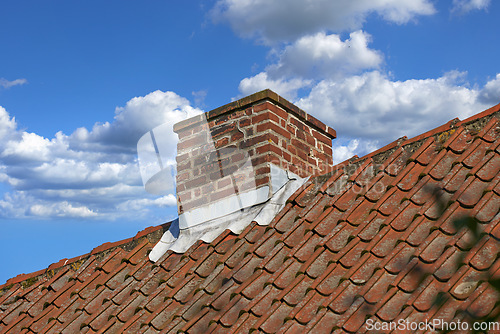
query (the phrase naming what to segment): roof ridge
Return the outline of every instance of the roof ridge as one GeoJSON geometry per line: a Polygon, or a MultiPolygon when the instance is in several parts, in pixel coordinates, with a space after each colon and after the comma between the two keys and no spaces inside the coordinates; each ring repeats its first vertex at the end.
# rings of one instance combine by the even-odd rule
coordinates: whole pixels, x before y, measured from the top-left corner
{"type": "Polygon", "coordinates": [[[482,120],[488,118],[488,116],[495,117],[494,114],[498,113],[497,118],[500,118],[500,103],[494,106],[474,115],[462,120],[455,118],[442,125],[411,138],[407,138],[406,136],[401,137],[378,149],[361,157],[354,156],[336,165],[332,166],[332,170],[336,170],[337,166],[342,166],[346,164],[356,164],[361,163],[367,159],[375,157],[379,155],[400,147],[404,147],[412,144],[423,143],[423,141],[430,137],[437,137],[441,134],[454,129],[464,126],[468,126],[474,123],[482,120]]]}

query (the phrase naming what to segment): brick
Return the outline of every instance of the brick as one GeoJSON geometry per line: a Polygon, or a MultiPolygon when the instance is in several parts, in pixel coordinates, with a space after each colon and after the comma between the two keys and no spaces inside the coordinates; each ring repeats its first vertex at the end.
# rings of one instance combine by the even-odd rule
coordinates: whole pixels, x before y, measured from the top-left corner
{"type": "Polygon", "coordinates": [[[291,117],[289,121],[291,121],[289,122],[295,126],[295,127],[301,131],[303,131],[307,132],[309,129],[304,123],[293,117],[291,117]]]}
{"type": "Polygon", "coordinates": [[[285,160],[289,162],[291,161],[291,156],[288,152],[284,151],[282,151],[282,154],[284,155],[282,155],[285,160]]]}
{"type": "Polygon", "coordinates": [[[316,147],[316,141],[315,139],[311,134],[307,133],[305,135],[305,140],[307,143],[308,144],[313,147],[316,147]]]}
{"type": "Polygon", "coordinates": [[[189,129],[185,129],[182,131],[177,132],[177,133],[179,140],[181,140],[187,137],[192,135],[194,132],[193,133],[193,128],[187,128],[189,129]]]}
{"type": "Polygon", "coordinates": [[[184,181],[191,179],[191,170],[186,170],[188,171],[181,172],[176,175],[176,180],[177,184],[182,183],[183,185],[184,181]]]}
{"type": "Polygon", "coordinates": [[[264,102],[253,106],[253,111],[254,113],[258,113],[264,110],[269,110],[272,106],[272,104],[268,101],[266,101],[264,102]]]}
{"type": "Polygon", "coordinates": [[[231,135],[231,142],[233,142],[233,143],[240,140],[244,138],[246,136],[240,131],[237,132],[231,135]]]}
{"type": "MultiPolygon", "coordinates": [[[[221,167],[218,161],[210,163],[206,164],[205,164],[202,166],[200,166],[199,170],[202,174],[206,175],[204,174],[220,173],[220,169],[221,167]]],[[[200,176],[203,177],[205,176],[200,176]]]]}
{"type": "Polygon", "coordinates": [[[181,154],[176,156],[176,162],[179,163],[180,163],[189,159],[190,159],[191,156],[189,152],[187,153],[181,154]]]}
{"type": "Polygon", "coordinates": [[[255,183],[257,187],[261,186],[262,185],[268,184],[269,182],[269,176],[266,176],[255,180],[255,183]]]}
{"type": "Polygon", "coordinates": [[[204,144],[197,147],[194,147],[190,150],[193,157],[200,155],[214,153],[214,147],[212,144],[212,140],[208,141],[204,144]]]}
{"type": "Polygon", "coordinates": [[[251,118],[243,118],[238,121],[238,123],[240,128],[248,127],[248,126],[252,125],[251,118]]]}
{"type": "Polygon", "coordinates": [[[191,191],[185,191],[187,192],[179,193],[178,194],[178,200],[181,202],[187,202],[191,200],[192,198],[192,196],[191,191]]]}
{"type": "MultiPolygon", "coordinates": [[[[195,166],[199,166],[207,163],[208,162],[213,161],[213,157],[210,156],[212,155],[200,155],[196,157],[195,157],[193,162],[195,166]]],[[[189,165],[191,165],[191,161],[187,161],[189,162],[189,165]]]]}
{"type": "Polygon", "coordinates": [[[242,161],[246,156],[243,152],[239,152],[237,153],[232,155],[231,157],[231,161],[232,163],[236,163],[242,161]]]}
{"type": "Polygon", "coordinates": [[[231,166],[224,168],[222,168],[222,174],[223,176],[227,176],[233,173],[237,170],[238,170],[238,166],[232,165],[231,166]]]}
{"type": "Polygon", "coordinates": [[[293,136],[290,132],[271,122],[267,122],[265,123],[260,124],[256,127],[257,132],[263,132],[269,130],[276,132],[277,134],[282,136],[286,138],[287,139],[289,139],[293,136]]]}
{"type": "Polygon", "coordinates": [[[201,122],[198,124],[190,128],[193,131],[191,132],[192,134],[208,131],[209,127],[209,125],[204,119],[203,122],[201,122]]]}
{"type": "Polygon", "coordinates": [[[253,136],[255,131],[254,132],[254,127],[252,126],[253,127],[248,127],[244,129],[245,131],[245,135],[246,137],[250,137],[253,136]]]}
{"type": "Polygon", "coordinates": [[[255,175],[259,175],[268,174],[270,173],[270,167],[268,166],[263,166],[265,167],[261,167],[255,170],[255,175]]]}
{"type": "Polygon", "coordinates": [[[330,157],[332,156],[333,152],[331,145],[321,145],[321,148],[324,153],[330,157]]]}
{"type": "Polygon", "coordinates": [[[252,147],[259,143],[268,141],[269,137],[268,134],[262,134],[248,139],[244,141],[240,142],[239,147],[241,149],[246,149],[244,148],[252,147]]]}
{"type": "Polygon", "coordinates": [[[215,185],[214,183],[210,183],[202,187],[202,194],[204,195],[209,194],[214,191],[215,191],[215,185]]]}
{"type": "Polygon", "coordinates": [[[212,201],[216,201],[221,199],[235,194],[236,193],[236,189],[234,187],[230,187],[230,188],[225,189],[214,193],[210,195],[210,200],[212,201]]]}
{"type": "Polygon", "coordinates": [[[210,129],[211,128],[213,128],[219,126],[219,125],[228,124],[234,120],[242,117],[246,115],[245,114],[243,110],[239,110],[228,114],[222,115],[209,122],[210,129]]]}
{"type": "Polygon", "coordinates": [[[268,133],[269,141],[271,141],[275,143],[277,145],[278,145],[280,140],[277,135],[276,135],[272,133],[268,133]]]}
{"type": "Polygon", "coordinates": [[[268,161],[273,164],[278,166],[280,165],[281,157],[276,155],[274,152],[270,152],[272,153],[268,155],[269,157],[268,161]]]}
{"type": "Polygon", "coordinates": [[[287,124],[286,129],[286,131],[290,133],[293,136],[297,135],[296,134],[296,128],[291,125],[292,124],[287,124]]]}
{"type": "Polygon", "coordinates": [[[266,163],[270,161],[270,159],[269,155],[264,155],[266,156],[261,156],[253,158],[252,159],[252,165],[254,166],[258,166],[258,165],[266,163]]]}
{"type": "Polygon", "coordinates": [[[252,180],[239,186],[238,190],[239,190],[240,193],[243,192],[256,188],[256,184],[254,180],[252,178],[252,180]]]}
{"type": "Polygon", "coordinates": [[[287,121],[289,117],[289,114],[283,109],[277,106],[272,106],[274,107],[269,109],[278,116],[285,121],[287,121]]]}
{"type": "Polygon", "coordinates": [[[236,123],[232,122],[217,127],[211,130],[210,132],[212,136],[212,138],[219,137],[223,135],[231,132],[237,130],[236,123]]]}
{"type": "Polygon", "coordinates": [[[307,153],[301,150],[299,150],[298,149],[297,154],[303,161],[307,161],[307,157],[308,157],[307,153]]]}
{"type": "Polygon", "coordinates": [[[273,152],[279,156],[280,158],[282,155],[282,150],[278,147],[276,145],[269,143],[267,143],[263,145],[256,148],[256,153],[259,154],[263,154],[273,152]]]}
{"type": "Polygon", "coordinates": [[[292,165],[293,164],[297,166],[300,166],[305,164],[305,162],[306,161],[302,160],[296,156],[292,156],[292,160],[291,158],[292,165]]]}
{"type": "Polygon", "coordinates": [[[210,142],[209,141],[206,134],[204,133],[197,135],[189,138],[184,141],[180,141],[177,146],[178,151],[186,150],[187,149],[192,150],[194,146],[195,147],[200,146],[208,142],[210,142]]]}
{"type": "Polygon", "coordinates": [[[279,124],[279,120],[278,116],[268,111],[257,115],[252,116],[251,120],[253,125],[266,121],[271,121],[271,120],[279,124]]]}
{"type": "Polygon", "coordinates": [[[267,101],[263,103],[255,106],[254,108],[254,112],[256,113],[260,113],[262,111],[267,110],[272,112],[281,118],[287,120],[289,116],[289,115],[285,110],[274,104],[268,101],[267,101]]]}
{"type": "Polygon", "coordinates": [[[185,212],[186,211],[187,211],[194,208],[200,207],[208,203],[208,201],[206,197],[198,197],[197,199],[184,203],[183,201],[182,206],[185,212]]]}
{"type": "Polygon", "coordinates": [[[176,187],[177,192],[181,192],[185,190],[185,185],[182,183],[178,183],[176,187]]]}
{"type": "Polygon", "coordinates": [[[227,137],[225,137],[216,141],[215,146],[217,148],[221,148],[228,145],[229,143],[229,138],[227,137]]]}
{"type": "Polygon", "coordinates": [[[326,161],[328,157],[326,154],[322,153],[315,149],[312,149],[311,152],[312,152],[312,156],[316,157],[317,158],[322,161],[326,161]]]}
{"type": "Polygon", "coordinates": [[[185,183],[184,183],[186,188],[193,188],[205,184],[207,180],[206,175],[205,177],[204,175],[192,180],[185,183]]]}
{"type": "Polygon", "coordinates": [[[313,129],[312,132],[313,137],[320,141],[321,142],[327,145],[327,146],[331,146],[332,142],[332,139],[329,138],[325,135],[313,129]]]}
{"type": "Polygon", "coordinates": [[[307,162],[315,167],[317,167],[318,163],[316,159],[310,156],[308,156],[307,162]]]}
{"type": "Polygon", "coordinates": [[[333,139],[337,137],[336,131],[332,128],[327,126],[327,132],[332,138],[333,139]]]}
{"type": "Polygon", "coordinates": [[[300,140],[305,142],[306,140],[306,133],[303,131],[297,131],[296,136],[296,138],[300,139],[300,140]]]}
{"type": "Polygon", "coordinates": [[[306,144],[305,143],[298,140],[294,138],[292,138],[291,141],[291,145],[292,145],[305,153],[309,153],[311,148],[306,144]]]}
{"type": "Polygon", "coordinates": [[[192,167],[191,161],[189,160],[177,164],[177,172],[181,172],[186,170],[190,170],[192,167]]]}

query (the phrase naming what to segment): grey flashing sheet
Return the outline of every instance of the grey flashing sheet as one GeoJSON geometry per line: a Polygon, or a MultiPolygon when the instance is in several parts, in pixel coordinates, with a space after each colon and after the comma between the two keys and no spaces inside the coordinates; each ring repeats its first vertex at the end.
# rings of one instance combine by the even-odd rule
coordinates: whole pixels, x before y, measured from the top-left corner
{"type": "MultiPolygon", "coordinates": [[[[184,253],[198,240],[210,243],[227,229],[236,234],[239,234],[253,221],[260,225],[268,225],[285,205],[288,198],[308,180],[274,166],[272,174],[271,172],[272,188],[276,190],[272,195],[261,202],[250,205],[213,219],[202,221],[201,220],[188,226],[181,227],[179,223],[181,221],[182,215],[178,219],[173,221],[168,231],[165,232],[161,239],[155,246],[149,255],[150,260],[156,262],[169,250],[179,253],[184,253]]],[[[230,197],[210,205],[215,205],[214,209],[227,207],[228,203],[235,200],[230,197]]]]}

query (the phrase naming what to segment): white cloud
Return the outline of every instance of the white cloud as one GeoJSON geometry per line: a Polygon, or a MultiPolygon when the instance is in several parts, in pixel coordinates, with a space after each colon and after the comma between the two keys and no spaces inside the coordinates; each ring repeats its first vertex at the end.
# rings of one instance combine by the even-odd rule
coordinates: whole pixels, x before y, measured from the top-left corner
{"type": "Polygon", "coordinates": [[[354,156],[357,149],[359,145],[359,140],[357,139],[353,139],[346,144],[348,145],[335,145],[333,146],[333,150],[334,164],[337,164],[346,160],[354,156]]]}
{"type": "MultiPolygon", "coordinates": [[[[114,122],[96,123],[90,131],[84,128],[79,128],[69,135],[59,132],[52,138],[45,138],[35,133],[19,130],[14,119],[4,108],[0,107],[0,138],[4,138],[0,143],[0,182],[8,183],[12,190],[6,193],[0,201],[0,217],[71,217],[115,219],[119,217],[130,217],[133,210],[142,210],[141,215],[147,213],[149,207],[175,206],[175,196],[156,198],[146,193],[143,187],[137,161],[136,144],[141,135],[159,125],[166,123],[171,127],[177,122],[202,112],[201,110],[191,107],[189,101],[172,92],[155,91],[145,96],[133,98],[123,107],[116,108],[114,122]]],[[[177,139],[173,132],[168,138],[166,145],[172,154],[175,150],[177,139]]]]}
{"type": "Polygon", "coordinates": [[[0,155],[1,158],[7,159],[12,158],[18,161],[23,161],[25,162],[30,160],[37,161],[46,161],[50,159],[51,152],[51,148],[58,143],[54,142],[33,133],[23,132],[19,134],[21,138],[14,138],[6,142],[0,155]]]}
{"type": "Polygon", "coordinates": [[[297,78],[291,79],[290,80],[278,78],[279,79],[271,79],[267,72],[262,72],[254,76],[241,80],[239,87],[239,91],[244,95],[249,95],[264,89],[270,89],[274,91],[278,94],[288,99],[294,99],[298,90],[307,86],[311,84],[311,81],[297,78]]]}
{"type": "Polygon", "coordinates": [[[467,72],[450,71],[441,77],[417,80],[395,81],[379,70],[375,70],[357,75],[330,78],[318,81],[299,79],[287,79],[281,76],[271,80],[267,72],[263,72],[253,77],[242,80],[240,84],[240,92],[245,95],[268,87],[289,99],[303,109],[337,130],[339,138],[334,141],[333,151],[335,164],[356,155],[362,156],[403,136],[412,137],[441,125],[456,117],[464,119],[500,102],[500,74],[490,81],[483,88],[473,87],[467,83],[467,72]],[[303,97],[297,98],[299,89],[303,97]]]}
{"type": "Polygon", "coordinates": [[[333,142],[333,148],[332,152],[333,158],[333,163],[337,164],[351,158],[356,155],[358,156],[362,156],[371,152],[375,151],[378,147],[378,141],[362,139],[356,139],[346,140],[338,139],[333,142]]]}
{"type": "Polygon", "coordinates": [[[129,210],[132,209],[137,211],[149,206],[163,207],[172,206],[176,206],[177,204],[176,196],[172,194],[168,194],[170,195],[163,196],[159,198],[153,199],[139,199],[129,200],[119,205],[117,209],[125,209],[129,210]]]}
{"type": "MultiPolygon", "coordinates": [[[[440,125],[456,117],[465,118],[490,106],[480,100],[481,90],[469,88],[465,80],[465,73],[450,72],[437,79],[394,81],[379,71],[373,71],[367,73],[338,80],[324,80],[318,83],[311,91],[309,95],[301,99],[297,103],[302,109],[307,110],[336,129],[339,137],[364,139],[378,142],[380,146],[405,135],[414,136],[440,125]]],[[[351,147],[350,152],[356,153],[356,147],[351,147]]]]}
{"type": "Polygon", "coordinates": [[[192,94],[193,98],[194,96],[194,101],[196,106],[203,106],[204,104],[205,99],[208,93],[207,90],[201,90],[197,91],[193,91],[192,94]]]}
{"type": "Polygon", "coordinates": [[[115,111],[114,122],[96,123],[90,132],[84,128],[77,129],[70,137],[70,142],[72,145],[79,146],[85,145],[87,149],[94,149],[98,151],[105,149],[117,152],[133,153],[138,140],[144,133],[161,124],[168,123],[173,124],[183,119],[199,114],[201,110],[192,107],[187,99],[180,96],[173,92],[164,92],[157,90],[145,96],[133,98],[126,103],[125,107],[117,107],[115,111]]]}
{"type": "Polygon", "coordinates": [[[235,32],[244,37],[255,37],[266,44],[281,41],[292,41],[304,35],[317,33],[319,31],[341,31],[359,29],[369,14],[376,13],[388,21],[400,24],[406,23],[417,16],[434,14],[435,10],[431,2],[426,0],[310,0],[306,2],[302,0],[269,1],[259,0],[219,0],[212,10],[212,16],[215,21],[227,21],[235,32]]]}
{"type": "Polygon", "coordinates": [[[451,11],[453,13],[457,13],[464,14],[474,10],[487,10],[487,9],[490,4],[491,0],[453,0],[453,3],[451,11]]]}
{"type": "Polygon", "coordinates": [[[277,62],[266,67],[265,71],[254,76],[241,80],[239,87],[240,92],[245,96],[267,88],[271,89],[288,99],[295,99],[299,90],[312,86],[314,80],[338,78],[365,70],[379,67],[383,59],[381,53],[367,47],[372,36],[362,31],[355,31],[343,42],[339,35],[333,34],[318,33],[310,36],[305,36],[287,46],[280,52],[274,50],[273,54],[278,54],[277,62]]]}
{"type": "Polygon", "coordinates": [[[335,34],[328,35],[322,32],[312,35],[302,37],[291,45],[287,46],[280,55],[278,63],[268,67],[267,72],[273,77],[284,76],[296,76],[304,78],[318,79],[325,78],[333,78],[356,72],[363,70],[377,68],[381,63],[383,58],[380,52],[368,48],[367,46],[371,39],[370,35],[362,31],[356,31],[351,33],[349,39],[342,41],[339,35],[335,34]]]}
{"type": "Polygon", "coordinates": [[[15,131],[17,127],[17,125],[14,117],[11,118],[6,109],[1,106],[0,107],[0,141],[3,141],[9,138],[15,131]]]}
{"type": "Polygon", "coordinates": [[[500,103],[500,73],[496,75],[496,78],[491,80],[487,82],[483,90],[481,91],[480,98],[483,103],[492,104],[496,104],[500,103]]]}
{"type": "Polygon", "coordinates": [[[51,218],[54,217],[77,218],[85,218],[96,217],[97,213],[84,206],[78,206],[76,207],[69,203],[65,201],[62,202],[52,203],[48,205],[36,204],[30,208],[28,214],[37,217],[51,218]]]}
{"type": "Polygon", "coordinates": [[[23,78],[10,81],[4,78],[0,78],[0,87],[6,89],[10,88],[14,86],[23,85],[27,83],[28,82],[27,80],[23,78]]]}

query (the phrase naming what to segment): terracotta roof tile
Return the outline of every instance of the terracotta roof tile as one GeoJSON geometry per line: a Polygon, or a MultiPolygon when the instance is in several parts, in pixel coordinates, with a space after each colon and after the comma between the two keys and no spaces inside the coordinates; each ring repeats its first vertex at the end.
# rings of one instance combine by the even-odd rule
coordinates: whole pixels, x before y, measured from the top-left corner
{"type": "Polygon", "coordinates": [[[182,255],[169,251],[156,263],[149,262],[147,255],[169,224],[150,228],[129,239],[96,247],[90,254],[52,264],[48,269],[13,278],[0,288],[0,332],[81,333],[167,333],[179,331],[197,333],[230,333],[254,331],[269,333],[326,332],[367,333],[366,318],[381,321],[440,319],[466,321],[470,315],[480,317],[494,315],[500,297],[487,281],[488,277],[500,278],[500,174],[500,137],[497,107],[462,122],[455,120],[413,139],[402,138],[365,157],[351,159],[335,167],[328,173],[311,179],[289,199],[285,207],[267,227],[252,223],[238,235],[226,230],[211,243],[198,242],[182,255]],[[457,229],[452,221],[465,215],[474,216],[479,221],[480,237],[477,241],[471,231],[457,229]],[[445,303],[435,304],[435,297],[442,291],[447,299],[445,303]],[[441,188],[441,197],[438,201],[431,190],[441,188]]]}
{"type": "Polygon", "coordinates": [[[322,215],[310,226],[313,231],[323,237],[327,235],[338,226],[339,221],[343,215],[343,212],[333,207],[329,207],[324,210],[322,215]]]}
{"type": "Polygon", "coordinates": [[[335,313],[328,308],[324,308],[320,311],[319,311],[315,318],[313,318],[305,328],[304,332],[317,333],[331,333],[334,329],[338,328],[336,325],[341,317],[341,316],[335,313]]]}
{"type": "Polygon", "coordinates": [[[326,269],[323,275],[316,278],[314,282],[310,287],[317,290],[321,294],[325,296],[329,296],[333,294],[333,293],[337,288],[341,281],[346,279],[345,274],[349,271],[340,265],[341,264],[332,263],[326,269]]]}
{"type": "Polygon", "coordinates": [[[490,286],[488,285],[484,290],[471,304],[468,308],[468,311],[472,313],[476,318],[484,317],[488,315],[493,309],[498,301],[500,296],[498,292],[490,286]]]}
{"type": "Polygon", "coordinates": [[[285,303],[280,303],[276,310],[269,317],[259,328],[263,329],[266,333],[274,333],[278,331],[284,324],[289,314],[293,309],[293,307],[289,306],[285,303]]]}
{"type": "Polygon", "coordinates": [[[412,295],[401,290],[393,288],[386,294],[386,296],[380,303],[382,306],[376,313],[377,316],[384,321],[389,322],[393,320],[397,317],[412,295]]]}
{"type": "Polygon", "coordinates": [[[291,284],[302,267],[301,263],[297,262],[292,259],[287,259],[289,260],[285,261],[282,267],[271,276],[273,277],[272,284],[282,290],[291,284]]]}
{"type": "Polygon", "coordinates": [[[307,290],[306,295],[302,301],[293,309],[295,310],[290,313],[290,317],[292,317],[298,322],[302,325],[305,325],[310,322],[317,312],[319,307],[323,301],[321,295],[319,295],[317,291],[313,289],[309,289],[311,290],[307,290]]]}

